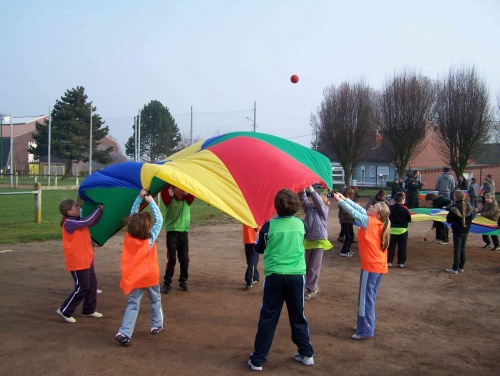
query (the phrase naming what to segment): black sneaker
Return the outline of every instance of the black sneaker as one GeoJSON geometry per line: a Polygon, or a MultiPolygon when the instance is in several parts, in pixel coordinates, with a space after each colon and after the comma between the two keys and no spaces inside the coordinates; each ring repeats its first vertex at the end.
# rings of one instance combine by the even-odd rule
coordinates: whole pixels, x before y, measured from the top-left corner
{"type": "Polygon", "coordinates": [[[130,339],[126,336],[120,333],[117,333],[115,337],[115,340],[119,342],[122,346],[126,347],[130,347],[131,345],[130,339]]]}
{"type": "Polygon", "coordinates": [[[183,282],[179,283],[179,285],[180,289],[184,291],[188,291],[189,289],[189,288],[186,282],[183,282]]]}
{"type": "Polygon", "coordinates": [[[167,284],[165,284],[163,288],[163,292],[166,294],[169,294],[171,289],[171,285],[167,284]]]}
{"type": "Polygon", "coordinates": [[[248,284],[248,282],[245,287],[246,290],[248,290],[252,289],[253,285],[252,283],[248,284]]]}

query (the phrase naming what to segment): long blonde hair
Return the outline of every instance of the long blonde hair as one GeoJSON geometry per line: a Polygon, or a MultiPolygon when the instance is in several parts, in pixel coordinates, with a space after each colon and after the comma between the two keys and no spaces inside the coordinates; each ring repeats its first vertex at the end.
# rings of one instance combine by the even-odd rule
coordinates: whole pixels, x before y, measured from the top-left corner
{"type": "Polygon", "coordinates": [[[374,205],[377,209],[378,214],[380,218],[384,225],[383,228],[381,240],[381,249],[385,251],[388,248],[390,240],[390,236],[391,224],[389,220],[390,211],[388,205],[384,202],[379,202],[374,205]]]}

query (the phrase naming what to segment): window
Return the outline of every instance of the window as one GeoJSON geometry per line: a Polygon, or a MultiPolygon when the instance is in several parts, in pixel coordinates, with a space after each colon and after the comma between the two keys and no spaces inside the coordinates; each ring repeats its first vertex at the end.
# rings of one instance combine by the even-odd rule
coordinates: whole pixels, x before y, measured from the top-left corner
{"type": "Polygon", "coordinates": [[[375,166],[370,166],[370,177],[373,178],[375,177],[375,166]]]}

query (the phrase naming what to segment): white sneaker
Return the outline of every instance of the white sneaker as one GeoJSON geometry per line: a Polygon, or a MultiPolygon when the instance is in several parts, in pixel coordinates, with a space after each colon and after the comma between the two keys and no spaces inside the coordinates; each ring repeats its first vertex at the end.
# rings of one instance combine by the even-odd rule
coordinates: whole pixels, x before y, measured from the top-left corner
{"type": "Polygon", "coordinates": [[[392,267],[392,263],[388,263],[388,267],[392,267]]]}
{"type": "Polygon", "coordinates": [[[102,292],[102,290],[98,289],[97,290],[97,294],[101,294],[102,292]]]}
{"type": "Polygon", "coordinates": [[[73,323],[77,322],[76,321],[76,319],[71,316],[69,317],[66,316],[62,313],[60,308],[58,308],[56,312],[59,316],[63,318],[66,322],[73,323]]]}
{"type": "Polygon", "coordinates": [[[86,317],[101,318],[103,315],[100,313],[96,311],[94,313],[90,314],[83,314],[80,316],[86,317]]]}
{"type": "Polygon", "coordinates": [[[305,365],[307,366],[311,366],[314,365],[314,359],[313,357],[301,356],[301,355],[297,353],[294,355],[294,359],[299,362],[301,362],[305,365]]]}
{"type": "Polygon", "coordinates": [[[446,269],[445,271],[450,274],[458,274],[458,270],[450,269],[446,269]]]}
{"type": "Polygon", "coordinates": [[[405,268],[405,264],[399,264],[399,268],[405,268]]]}
{"type": "Polygon", "coordinates": [[[366,338],[370,338],[369,337],[356,334],[354,334],[350,337],[353,339],[357,340],[361,340],[366,338]]]}
{"type": "Polygon", "coordinates": [[[262,366],[254,366],[249,358],[248,362],[248,366],[249,365],[252,371],[260,371],[262,370],[262,366]]]}

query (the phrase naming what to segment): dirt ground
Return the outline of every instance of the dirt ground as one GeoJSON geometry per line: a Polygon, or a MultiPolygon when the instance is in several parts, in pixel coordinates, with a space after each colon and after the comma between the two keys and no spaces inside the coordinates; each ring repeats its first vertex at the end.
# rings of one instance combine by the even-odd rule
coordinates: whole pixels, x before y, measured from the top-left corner
{"type": "MultiPolygon", "coordinates": [[[[190,235],[190,292],[183,292],[174,287],[170,295],[162,295],[166,332],[153,336],[149,334],[149,315],[148,298],[144,297],[130,348],[123,348],[114,339],[126,306],[126,298],[119,289],[121,236],[116,235],[96,251],[96,270],[102,294],[98,295],[98,309],[104,316],[98,319],[80,317],[76,312],[77,323],[65,323],[55,312],[72,290],[72,279],[65,270],[60,241],[0,246],[0,375],[239,375],[251,373],[246,361],[253,348],[261,301],[262,283],[257,284],[250,292],[244,289],[245,260],[240,225],[232,223],[192,228],[190,235]]],[[[360,267],[356,244],[354,258],[339,257],[340,244],[336,240],[339,230],[336,205],[332,205],[329,224],[330,238],[336,249],[324,253],[319,296],[306,304],[305,313],[310,325],[310,337],[316,353],[314,366],[307,367],[291,359],[296,349],[292,342],[285,308],[282,314],[271,351],[262,373],[270,375],[499,375],[500,368],[500,253],[482,249],[481,236],[469,234],[467,261],[464,274],[450,275],[443,271],[452,264],[452,245],[434,244],[430,221],[411,224],[406,269],[392,268],[382,281],[377,304],[377,330],[374,338],[361,341],[351,340],[352,327],[356,322],[357,300],[360,267]]],[[[165,235],[163,231],[158,244],[161,271],[166,261],[165,235]]]]}

